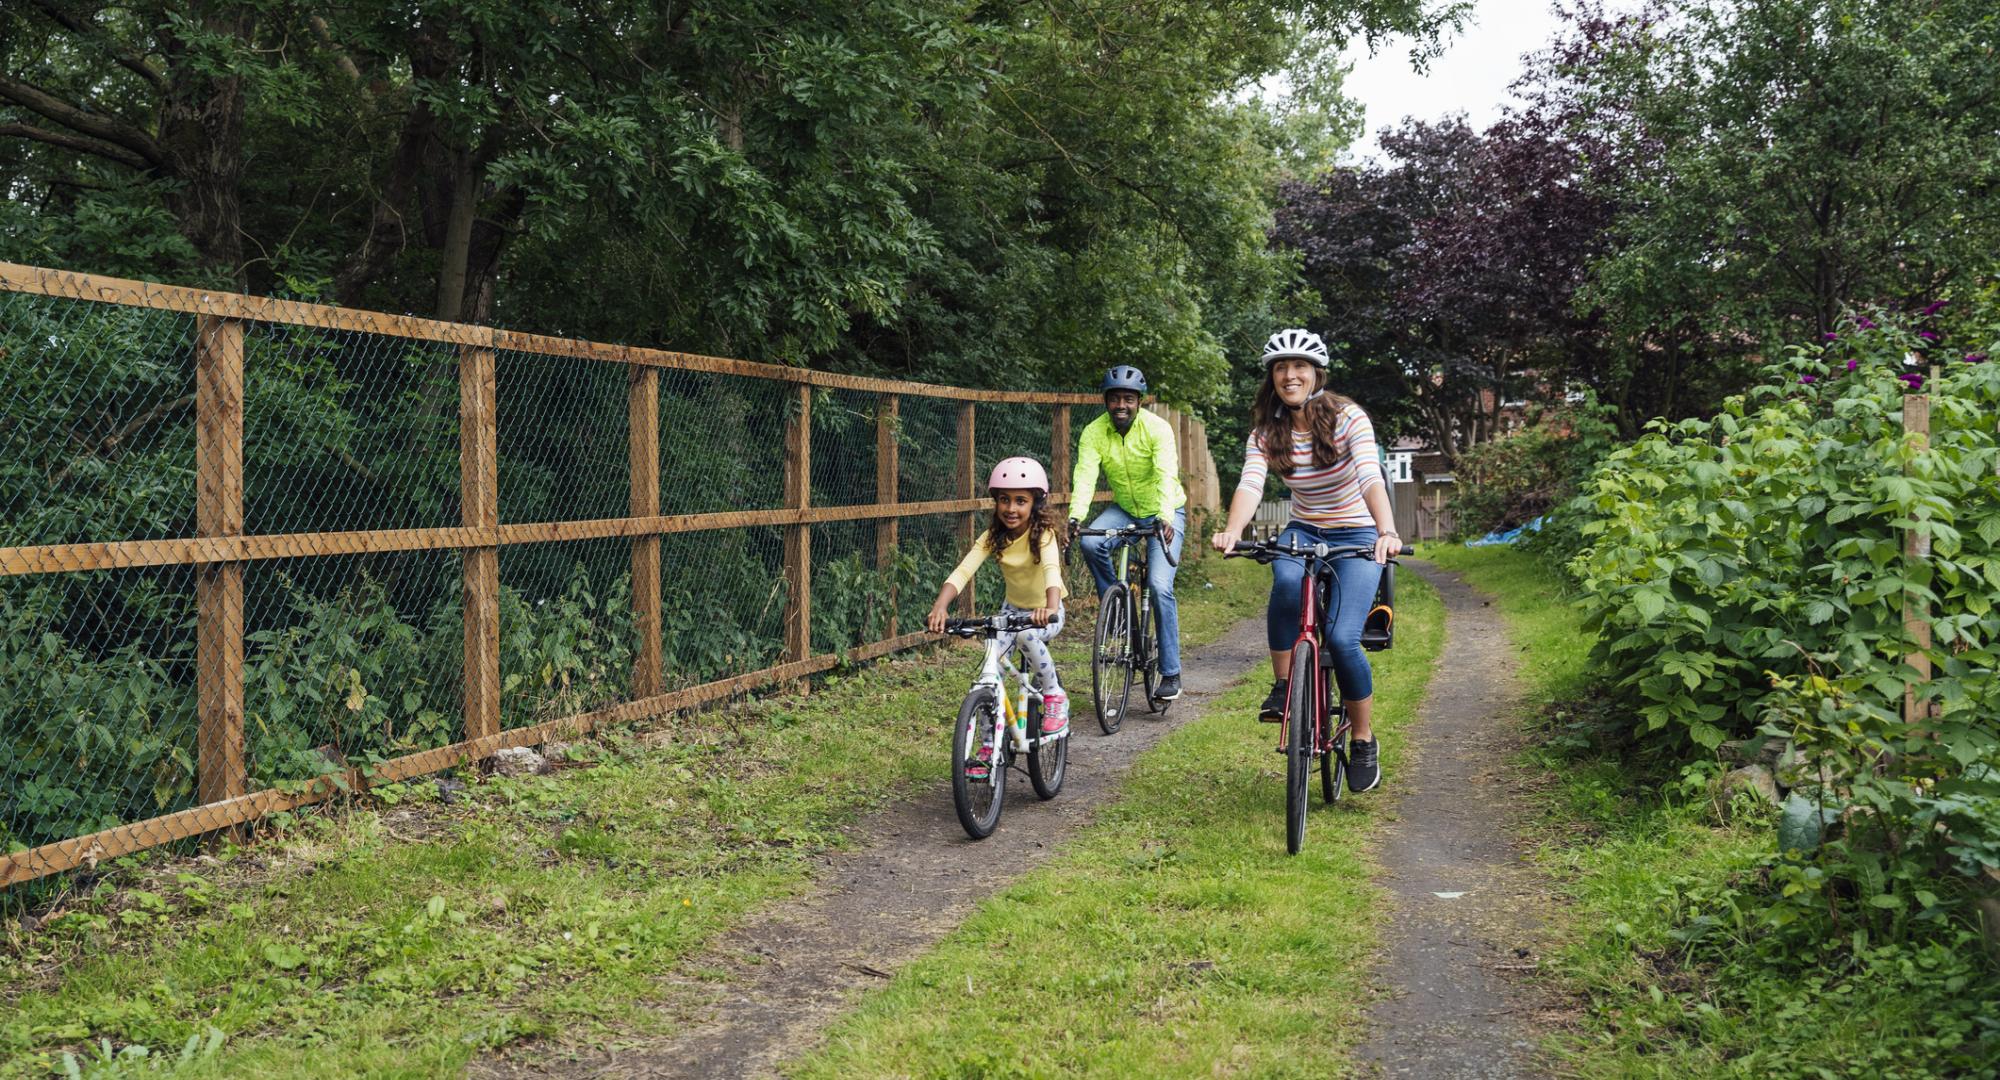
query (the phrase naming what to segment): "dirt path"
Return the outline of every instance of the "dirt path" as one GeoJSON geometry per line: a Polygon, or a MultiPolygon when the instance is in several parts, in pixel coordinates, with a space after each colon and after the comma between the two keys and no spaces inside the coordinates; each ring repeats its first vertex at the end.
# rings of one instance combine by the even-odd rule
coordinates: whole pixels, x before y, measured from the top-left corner
{"type": "Polygon", "coordinates": [[[1383,1077],[1487,1078],[1539,1076],[1529,1024],[1531,995],[1513,976],[1533,969],[1537,911],[1547,900],[1538,875],[1524,863],[1510,824],[1512,800],[1508,758],[1519,745],[1517,664],[1500,613],[1455,576],[1420,564],[1414,568],[1436,587],[1447,609],[1447,635],[1439,666],[1411,739],[1417,760],[1385,783],[1396,795],[1396,816],[1378,850],[1396,910],[1374,979],[1383,994],[1369,1017],[1370,1038],[1358,1054],[1383,1077]]]}
{"type": "MultiPolygon", "coordinates": [[[[1197,717],[1210,701],[1267,658],[1260,616],[1237,625],[1219,641],[1186,654],[1183,697],[1162,720],[1137,711],[1115,737],[1102,737],[1086,700],[1078,700],[1069,772],[1061,795],[1046,804],[1036,799],[1023,777],[1010,782],[1004,819],[994,837],[975,845],[955,822],[947,784],[870,817],[855,827],[856,851],[831,858],[809,898],[781,905],[725,938],[711,954],[691,960],[684,968],[727,972],[721,985],[687,980],[688,993],[709,999],[694,1009],[684,1032],[669,1040],[557,1061],[488,1059],[471,1070],[477,1076],[737,1077],[771,1075],[780,1062],[813,1049],[826,1023],[958,925],[978,902],[1031,869],[1090,822],[1095,808],[1110,799],[1133,760],[1172,729],[1197,717]]],[[[1088,687],[1088,671],[1071,686],[1088,687]]]]}

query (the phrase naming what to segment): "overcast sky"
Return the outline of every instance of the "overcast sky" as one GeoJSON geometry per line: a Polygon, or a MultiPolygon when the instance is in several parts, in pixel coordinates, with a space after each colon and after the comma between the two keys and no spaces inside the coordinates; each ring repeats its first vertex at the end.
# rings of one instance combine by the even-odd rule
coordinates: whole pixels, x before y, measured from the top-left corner
{"type": "Polygon", "coordinates": [[[1522,55],[1543,47],[1559,25],[1550,0],[1476,0],[1466,27],[1447,42],[1446,52],[1431,61],[1424,75],[1411,70],[1409,40],[1399,37],[1385,42],[1371,57],[1364,43],[1353,46],[1344,59],[1354,67],[1344,84],[1345,93],[1366,105],[1365,133],[1351,151],[1358,157],[1378,156],[1377,135],[1380,128],[1396,126],[1406,115],[1433,121],[1453,112],[1465,112],[1476,131],[1496,120],[1502,104],[1511,99],[1507,88],[1522,73],[1522,55]]]}

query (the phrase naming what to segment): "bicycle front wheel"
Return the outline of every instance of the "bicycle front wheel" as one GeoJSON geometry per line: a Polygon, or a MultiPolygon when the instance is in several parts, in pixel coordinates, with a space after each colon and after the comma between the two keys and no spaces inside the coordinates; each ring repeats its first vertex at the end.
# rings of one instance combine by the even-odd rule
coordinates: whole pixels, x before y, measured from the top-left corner
{"type": "Polygon", "coordinates": [[[1041,734],[1043,707],[1039,699],[1030,698],[1027,722],[1029,738],[1027,760],[1029,777],[1034,791],[1043,800],[1052,799],[1060,791],[1066,771],[1067,749],[1069,741],[1067,729],[1053,736],[1041,734]]]}
{"type": "Polygon", "coordinates": [[[977,687],[965,696],[954,731],[952,786],[955,810],[962,826],[972,839],[984,839],[994,831],[1000,817],[1004,800],[1006,776],[1005,746],[1000,729],[1000,703],[992,687],[977,687]]]}
{"type": "Polygon", "coordinates": [[[1131,641],[1129,596],[1124,585],[1114,585],[1102,598],[1099,608],[1092,667],[1094,708],[1101,728],[1107,735],[1116,733],[1122,725],[1129,698],[1132,678],[1130,645],[1131,641]]]}
{"type": "Polygon", "coordinates": [[[1318,721],[1314,689],[1318,679],[1318,653],[1315,643],[1308,639],[1299,641],[1293,649],[1288,698],[1286,753],[1287,757],[1286,836],[1288,854],[1295,854],[1302,848],[1309,795],[1311,758],[1318,721]]]}

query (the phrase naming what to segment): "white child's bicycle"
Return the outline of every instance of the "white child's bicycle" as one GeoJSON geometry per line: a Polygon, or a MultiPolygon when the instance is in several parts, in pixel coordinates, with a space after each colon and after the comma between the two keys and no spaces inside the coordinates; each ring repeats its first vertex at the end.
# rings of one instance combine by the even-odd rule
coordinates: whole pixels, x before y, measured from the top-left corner
{"type": "Polygon", "coordinates": [[[967,638],[982,637],[986,644],[983,666],[963,701],[954,730],[952,788],[955,808],[961,824],[972,839],[984,839],[995,830],[1002,812],[1008,768],[1023,767],[1037,795],[1046,801],[1058,794],[1065,776],[1069,728],[1046,734],[1042,733],[1043,697],[1008,654],[1016,650],[1002,650],[999,635],[1034,629],[1032,617],[1024,613],[1005,613],[982,618],[947,620],[945,633],[967,638]]]}

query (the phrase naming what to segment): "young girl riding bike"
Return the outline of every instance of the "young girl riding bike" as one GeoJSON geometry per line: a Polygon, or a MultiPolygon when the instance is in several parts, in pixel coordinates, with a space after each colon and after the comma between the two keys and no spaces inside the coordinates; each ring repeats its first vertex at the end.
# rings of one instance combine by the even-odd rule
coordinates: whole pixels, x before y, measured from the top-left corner
{"type": "MultiPolygon", "coordinates": [[[[1043,466],[1030,457],[1012,457],[997,463],[989,477],[989,491],[995,503],[990,524],[942,586],[925,623],[929,632],[943,633],[949,605],[967,585],[989,555],[998,557],[1007,590],[1002,612],[1028,612],[1037,628],[1019,632],[1017,641],[1034,668],[1043,694],[1043,733],[1060,732],[1068,722],[1068,703],[1046,643],[1060,633],[1065,619],[1060,545],[1060,519],[1048,504],[1049,482],[1043,466]]],[[[1015,643],[1002,636],[1002,654],[1015,643]]]]}

